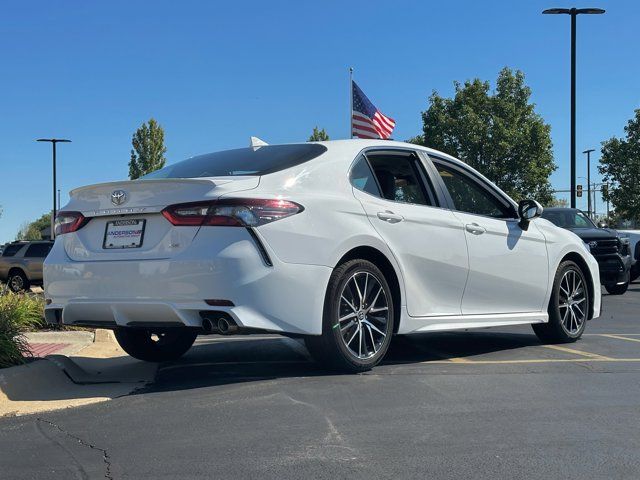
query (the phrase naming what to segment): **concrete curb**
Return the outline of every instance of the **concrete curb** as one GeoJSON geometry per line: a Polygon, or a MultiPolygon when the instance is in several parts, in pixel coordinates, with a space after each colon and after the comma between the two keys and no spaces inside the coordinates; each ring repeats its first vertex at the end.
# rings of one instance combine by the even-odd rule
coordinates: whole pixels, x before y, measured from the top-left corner
{"type": "Polygon", "coordinates": [[[113,330],[103,329],[95,329],[94,343],[103,343],[107,342],[116,344],[118,342],[115,338],[113,330]]]}
{"type": "Polygon", "coordinates": [[[154,380],[159,364],[143,362],[134,359],[121,350],[115,339],[112,331],[99,329],[95,333],[82,331],[60,332],[39,332],[26,334],[27,339],[34,343],[69,343],[78,351],[73,355],[49,355],[42,359],[25,364],[0,370],[0,417],[10,415],[21,415],[74,407],[105,401],[128,394],[154,380]]]}
{"type": "Polygon", "coordinates": [[[51,331],[47,332],[28,332],[23,335],[29,343],[79,343],[88,344],[94,342],[94,333],[89,331],[51,331]]]}

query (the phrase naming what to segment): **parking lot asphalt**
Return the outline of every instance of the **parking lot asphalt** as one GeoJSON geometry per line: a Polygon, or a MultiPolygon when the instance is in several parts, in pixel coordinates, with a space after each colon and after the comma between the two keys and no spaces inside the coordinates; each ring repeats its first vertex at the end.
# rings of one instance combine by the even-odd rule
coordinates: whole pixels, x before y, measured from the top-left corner
{"type": "Polygon", "coordinates": [[[384,364],[363,375],[336,375],[325,372],[309,360],[299,341],[275,336],[202,337],[181,361],[161,365],[154,383],[130,395],[96,405],[36,415],[0,419],[0,478],[264,478],[476,478],[561,478],[565,479],[640,478],[640,284],[634,284],[624,296],[604,296],[602,317],[589,323],[585,335],[577,344],[542,346],[528,326],[396,338],[384,364]]]}

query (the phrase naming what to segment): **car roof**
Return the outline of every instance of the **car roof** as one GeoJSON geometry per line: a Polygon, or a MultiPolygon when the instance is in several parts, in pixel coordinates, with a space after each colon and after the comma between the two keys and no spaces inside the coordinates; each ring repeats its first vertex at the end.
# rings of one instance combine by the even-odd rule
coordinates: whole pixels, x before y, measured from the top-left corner
{"type": "Polygon", "coordinates": [[[409,148],[423,151],[429,154],[435,155],[440,157],[462,165],[466,165],[465,163],[450,155],[435,149],[411,143],[392,140],[372,139],[343,139],[339,140],[332,140],[309,143],[317,143],[325,146],[330,150],[338,148],[349,148],[353,150],[359,151],[366,148],[376,147],[393,148],[409,148]]]}

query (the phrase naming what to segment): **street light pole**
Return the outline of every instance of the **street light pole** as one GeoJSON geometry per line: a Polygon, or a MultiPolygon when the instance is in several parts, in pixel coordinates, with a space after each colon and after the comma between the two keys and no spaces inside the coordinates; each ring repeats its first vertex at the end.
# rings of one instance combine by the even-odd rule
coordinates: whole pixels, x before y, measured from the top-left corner
{"type": "Polygon", "coordinates": [[[587,175],[588,197],[588,215],[591,219],[592,207],[591,193],[590,170],[590,153],[596,150],[594,149],[589,149],[582,152],[587,155],[587,175]]]}
{"type": "Polygon", "coordinates": [[[570,150],[571,172],[571,208],[576,208],[576,17],[580,14],[604,14],[605,10],[597,8],[589,8],[581,9],[573,8],[569,9],[563,8],[553,8],[542,11],[543,14],[567,14],[571,16],[571,126],[570,130],[571,142],[570,150]]]}
{"type": "Polygon", "coordinates": [[[570,131],[571,143],[570,147],[571,169],[571,177],[572,200],[574,204],[571,208],[575,208],[576,196],[575,198],[576,175],[576,14],[572,12],[571,17],[571,100],[571,124],[570,131]]]}
{"type": "Polygon", "coordinates": [[[57,204],[56,199],[57,189],[56,166],[56,143],[68,143],[72,140],[64,139],[58,139],[54,138],[48,139],[41,138],[43,139],[37,139],[38,142],[50,142],[52,145],[52,152],[53,166],[52,170],[53,178],[53,206],[51,220],[51,236],[52,240],[55,239],[55,219],[57,211],[57,204]]]}

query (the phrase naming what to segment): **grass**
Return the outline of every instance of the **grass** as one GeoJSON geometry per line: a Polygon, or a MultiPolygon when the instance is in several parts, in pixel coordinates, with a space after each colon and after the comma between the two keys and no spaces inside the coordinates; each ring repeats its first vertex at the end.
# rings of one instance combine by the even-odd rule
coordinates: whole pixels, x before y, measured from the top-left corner
{"type": "Polygon", "coordinates": [[[24,336],[24,332],[43,327],[43,314],[44,302],[40,296],[27,293],[21,294],[15,294],[7,290],[0,291],[0,368],[11,366],[24,363],[24,357],[31,355],[28,345],[24,336]]]}

